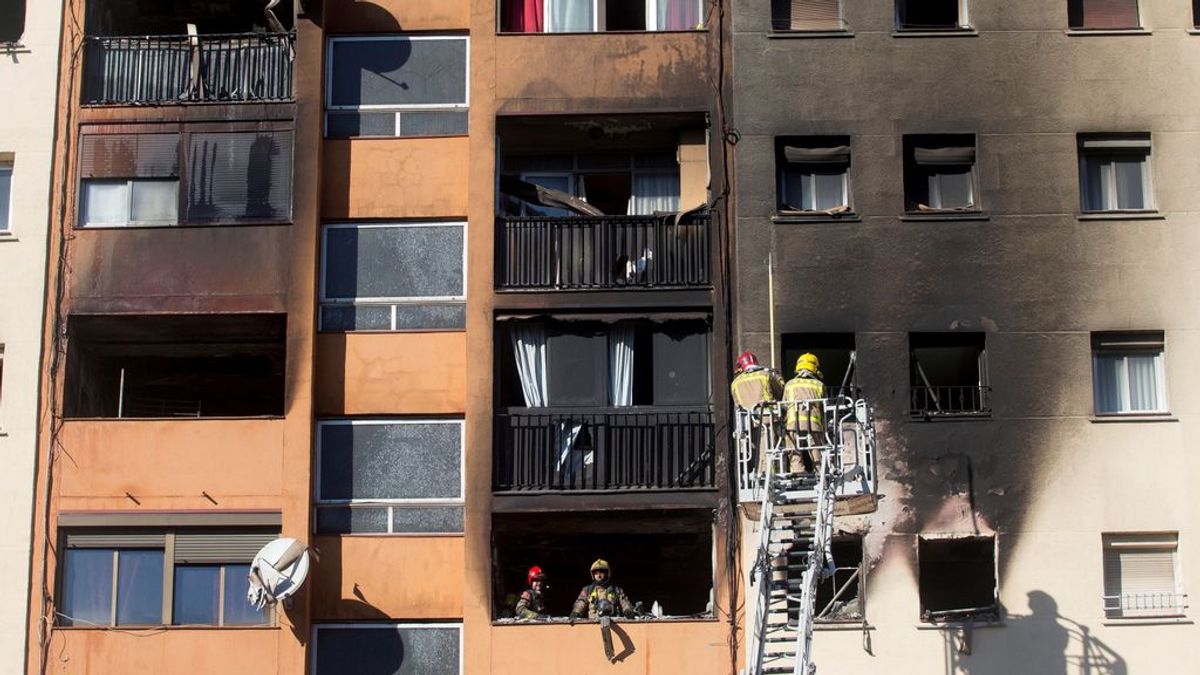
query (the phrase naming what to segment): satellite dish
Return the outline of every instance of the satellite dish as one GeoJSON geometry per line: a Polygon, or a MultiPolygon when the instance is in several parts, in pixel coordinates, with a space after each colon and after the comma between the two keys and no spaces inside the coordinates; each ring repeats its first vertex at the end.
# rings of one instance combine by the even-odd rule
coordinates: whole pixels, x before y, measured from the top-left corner
{"type": "Polygon", "coordinates": [[[265,545],[253,558],[249,575],[250,586],[247,596],[248,602],[260,611],[269,604],[274,604],[291,596],[298,590],[305,580],[309,570],[309,557],[307,545],[293,538],[279,538],[265,545]]]}

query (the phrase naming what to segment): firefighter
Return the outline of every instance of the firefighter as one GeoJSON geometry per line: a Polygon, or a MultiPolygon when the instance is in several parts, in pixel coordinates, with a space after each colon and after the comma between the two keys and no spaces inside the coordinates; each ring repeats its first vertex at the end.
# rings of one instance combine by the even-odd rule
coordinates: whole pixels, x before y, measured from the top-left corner
{"type": "Polygon", "coordinates": [[[516,604],[515,615],[517,619],[544,619],[549,617],[545,612],[544,599],[545,582],[546,576],[541,567],[536,565],[529,568],[527,575],[527,588],[521,594],[516,604]]]}
{"type": "Polygon", "coordinates": [[[804,353],[796,360],[795,375],[785,386],[783,397],[786,409],[785,427],[789,441],[789,447],[800,450],[790,457],[789,470],[796,473],[801,470],[814,471],[819,464],[819,450],[801,450],[805,448],[816,448],[825,444],[824,433],[825,428],[823,402],[825,391],[819,360],[814,354],[804,353]]]}
{"type": "Polygon", "coordinates": [[[598,559],[591,566],[590,571],[593,582],[584,586],[575,602],[569,617],[572,623],[586,612],[588,619],[597,619],[604,616],[621,615],[632,619],[635,615],[635,608],[622,589],[611,582],[610,576],[611,572],[609,565],[604,559],[598,559]]]}
{"type": "MultiPolygon", "coordinates": [[[[781,400],[784,389],[784,382],[777,372],[758,364],[756,356],[750,351],[742,353],[735,362],[735,376],[731,384],[731,393],[737,407],[741,410],[752,412],[764,404],[770,404],[781,400]]],[[[760,472],[765,472],[767,448],[773,443],[777,430],[774,426],[776,420],[774,416],[767,417],[770,428],[764,429],[761,417],[751,416],[749,420],[749,428],[745,430],[750,434],[751,444],[758,449],[757,467],[760,472]]]]}

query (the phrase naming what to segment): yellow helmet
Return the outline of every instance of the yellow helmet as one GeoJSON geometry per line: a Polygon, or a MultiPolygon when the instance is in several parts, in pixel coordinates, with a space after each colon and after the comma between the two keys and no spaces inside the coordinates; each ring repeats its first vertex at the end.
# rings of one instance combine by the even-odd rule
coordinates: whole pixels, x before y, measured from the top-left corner
{"type": "Polygon", "coordinates": [[[795,367],[795,371],[798,375],[802,371],[808,371],[820,376],[820,365],[818,357],[811,353],[803,353],[797,360],[795,367]]]}
{"type": "Polygon", "coordinates": [[[591,565],[590,572],[591,574],[598,570],[603,570],[611,574],[611,571],[609,565],[606,560],[602,559],[598,559],[591,565]]]}

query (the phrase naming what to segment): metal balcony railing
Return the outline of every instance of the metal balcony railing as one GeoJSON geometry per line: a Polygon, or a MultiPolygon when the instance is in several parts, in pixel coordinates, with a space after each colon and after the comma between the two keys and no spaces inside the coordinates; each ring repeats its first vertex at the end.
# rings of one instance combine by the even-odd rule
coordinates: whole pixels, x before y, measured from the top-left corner
{"type": "Polygon", "coordinates": [[[84,104],[160,104],[202,102],[292,101],[294,33],[246,33],[240,34],[99,37],[91,35],[85,39],[83,98],[84,104]]]}
{"type": "Polygon", "coordinates": [[[712,488],[715,484],[712,412],[708,409],[652,408],[519,408],[496,414],[495,422],[494,488],[496,492],[543,491],[712,488]]]}
{"type": "Polygon", "coordinates": [[[911,386],[910,391],[910,411],[912,415],[919,417],[946,416],[985,416],[991,414],[990,401],[991,387],[983,385],[965,385],[943,386],[911,386]]]}
{"type": "Polygon", "coordinates": [[[1160,592],[1135,592],[1103,596],[1105,612],[1108,618],[1138,618],[1176,616],[1182,616],[1188,607],[1186,594],[1166,591],[1160,592]]]}
{"type": "Polygon", "coordinates": [[[706,287],[710,285],[710,245],[711,217],[709,213],[687,214],[678,222],[671,216],[498,217],[497,287],[503,290],[532,289],[607,289],[669,287],[706,287]]]}

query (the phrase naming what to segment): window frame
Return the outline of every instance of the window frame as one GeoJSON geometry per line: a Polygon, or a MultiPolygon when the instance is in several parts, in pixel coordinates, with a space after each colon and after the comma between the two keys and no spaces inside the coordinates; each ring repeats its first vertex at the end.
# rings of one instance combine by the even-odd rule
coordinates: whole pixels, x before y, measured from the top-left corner
{"type": "MultiPolygon", "coordinates": [[[[1175,531],[1158,532],[1104,532],[1101,536],[1101,573],[1103,589],[1102,594],[1102,611],[1106,620],[1119,620],[1136,622],[1161,620],[1165,618],[1181,618],[1187,616],[1187,595],[1184,589],[1181,561],[1179,554],[1179,533],[1175,531]],[[1154,592],[1172,595],[1180,601],[1177,606],[1160,609],[1133,609],[1136,615],[1127,615],[1122,601],[1126,593],[1115,596],[1107,595],[1110,582],[1106,561],[1109,552],[1122,549],[1149,552],[1169,551],[1171,555],[1172,580],[1173,590],[1154,592]],[[1109,601],[1115,599],[1119,602],[1117,607],[1109,607],[1109,601]],[[1169,537],[1173,540],[1169,543],[1164,540],[1169,537]],[[1157,537],[1164,541],[1152,541],[1157,537]]],[[[1122,578],[1117,578],[1116,585],[1121,585],[1122,578]]]]}
{"type": "Polygon", "coordinates": [[[790,6],[794,0],[772,0],[770,7],[772,13],[770,29],[771,33],[792,34],[802,35],[807,33],[818,35],[829,33],[850,33],[845,17],[844,0],[836,0],[838,13],[837,20],[837,27],[811,27],[795,28],[791,27],[792,20],[790,6]],[[788,23],[786,27],[782,26],[782,21],[776,21],[783,12],[776,9],[779,4],[788,5],[787,15],[788,23]]]}
{"type": "Polygon", "coordinates": [[[0,204],[0,210],[3,210],[4,219],[0,223],[0,236],[7,236],[13,234],[13,211],[12,207],[13,201],[15,170],[15,161],[11,158],[0,159],[0,177],[7,175],[8,185],[8,192],[7,199],[0,204]]]}
{"type": "Polygon", "coordinates": [[[902,5],[915,0],[896,0],[894,7],[894,28],[897,33],[943,33],[968,32],[973,30],[970,19],[969,0],[955,0],[957,7],[957,14],[956,25],[952,27],[907,27],[902,22],[902,5]]]}
{"type": "Polygon", "coordinates": [[[315,425],[313,485],[313,529],[315,534],[334,536],[377,536],[381,535],[398,536],[428,536],[447,535],[462,536],[462,532],[395,532],[394,513],[396,508],[431,507],[465,508],[466,474],[466,438],[465,419],[427,418],[400,418],[374,418],[370,419],[338,418],[317,419],[315,425]],[[459,469],[460,477],[457,497],[409,498],[404,497],[332,499],[321,498],[322,460],[324,451],[321,430],[324,426],[379,426],[398,425],[418,425],[437,424],[454,425],[459,428],[459,469]],[[387,532],[352,532],[336,535],[326,532],[318,532],[316,513],[322,507],[367,508],[385,508],[387,515],[387,532]]]}
{"type": "Polygon", "coordinates": [[[319,639],[318,631],[328,629],[378,629],[388,627],[396,629],[456,629],[458,634],[458,675],[464,675],[464,659],[463,623],[445,622],[446,621],[425,623],[407,622],[382,621],[380,622],[329,623],[313,623],[311,629],[311,641],[312,647],[309,659],[309,672],[313,675],[319,675],[317,670],[318,662],[319,639]]]}
{"type": "Polygon", "coordinates": [[[1144,18],[1141,6],[1141,0],[1132,0],[1136,17],[1136,25],[1119,27],[1092,27],[1084,25],[1076,26],[1071,25],[1071,17],[1074,11],[1074,5],[1078,5],[1081,13],[1083,12],[1083,4],[1089,0],[1067,0],[1067,7],[1068,19],[1067,32],[1080,33],[1096,32],[1100,33],[1121,32],[1140,32],[1145,30],[1144,18]]]}
{"type": "Polygon", "coordinates": [[[1166,344],[1165,333],[1113,333],[1097,332],[1092,335],[1092,361],[1093,413],[1098,417],[1165,415],[1170,413],[1165,360],[1166,344]],[[1125,385],[1123,390],[1117,391],[1120,407],[1131,406],[1130,386],[1128,374],[1128,357],[1132,355],[1148,355],[1154,353],[1155,392],[1160,407],[1146,410],[1121,409],[1114,411],[1101,411],[1099,406],[1101,393],[1099,376],[1102,357],[1120,356],[1125,385]],[[1105,344],[1106,339],[1112,343],[1105,344]]]}
{"type": "Polygon", "coordinates": [[[902,170],[904,209],[904,216],[952,218],[958,216],[983,214],[978,167],[979,163],[978,135],[974,134],[945,133],[941,134],[905,134],[902,139],[902,170]],[[941,167],[961,168],[968,167],[971,203],[960,207],[934,206],[930,203],[923,203],[913,191],[920,185],[925,185],[925,199],[932,203],[934,190],[930,189],[930,183],[936,180],[939,204],[941,200],[942,183],[939,177],[952,172],[937,170],[941,167]],[[923,144],[930,144],[940,149],[959,148],[970,148],[974,157],[970,163],[921,163],[916,160],[916,150],[923,144]]]}
{"type": "Polygon", "coordinates": [[[134,227],[175,227],[181,225],[179,216],[180,178],[80,178],[80,212],[77,227],[88,229],[134,227]],[[176,212],[174,221],[158,220],[139,221],[133,219],[134,197],[134,183],[175,183],[176,195],[176,212]],[[87,187],[92,184],[125,184],[125,213],[126,219],[122,222],[100,222],[94,223],[84,220],[88,212],[87,187]]]}
{"type": "Polygon", "coordinates": [[[992,413],[991,399],[992,395],[988,362],[988,337],[986,331],[934,332],[915,331],[908,333],[909,389],[910,416],[919,419],[977,417],[990,417],[992,413]],[[916,353],[916,349],[936,349],[938,348],[977,349],[976,358],[976,384],[972,385],[939,385],[929,382],[916,353]],[[976,388],[979,393],[979,408],[974,410],[942,411],[935,409],[917,409],[913,406],[915,389],[922,386],[929,389],[948,388],[976,388]],[[914,336],[919,336],[918,341],[924,340],[935,341],[939,338],[948,339],[957,335],[963,336],[961,344],[953,345],[932,345],[914,346],[914,336]],[[980,336],[979,345],[974,344],[968,340],[968,336],[980,336]],[[915,384],[918,374],[926,384],[922,385],[915,384]]]}
{"type": "Polygon", "coordinates": [[[995,582],[992,605],[988,611],[969,615],[973,618],[977,616],[991,616],[993,621],[1000,621],[1002,612],[1001,595],[1001,577],[999,569],[1000,558],[999,553],[999,538],[998,533],[993,532],[986,534],[943,533],[928,533],[916,535],[914,545],[915,550],[918,605],[918,619],[921,624],[931,625],[960,623],[958,619],[950,620],[939,620],[933,617],[925,618],[927,611],[931,612],[936,610],[926,610],[922,596],[920,578],[921,561],[920,550],[922,541],[952,541],[974,539],[990,539],[992,544],[992,577],[995,582]]]}
{"type": "Polygon", "coordinates": [[[1150,134],[1081,134],[1077,140],[1080,206],[1080,213],[1086,215],[1096,214],[1157,213],[1157,205],[1154,197],[1153,174],[1151,165],[1152,141],[1150,134]],[[1117,202],[1119,193],[1114,162],[1123,157],[1139,157],[1141,169],[1141,189],[1143,206],[1139,208],[1122,208],[1117,202]],[[1093,162],[1099,167],[1110,166],[1107,178],[1100,187],[1101,208],[1088,203],[1090,191],[1089,169],[1093,162]],[[1106,149],[1097,147],[1087,148],[1089,142],[1104,142],[1129,143],[1129,147],[1117,147],[1106,149]]]}
{"type": "Polygon", "coordinates": [[[858,582],[858,592],[857,597],[861,616],[857,618],[845,618],[829,617],[824,615],[821,607],[814,607],[813,621],[815,626],[835,626],[849,624],[864,624],[867,620],[867,607],[868,569],[866,559],[864,541],[865,537],[861,534],[833,535],[834,540],[839,538],[856,540],[859,550],[859,562],[857,566],[849,567],[835,567],[835,574],[822,578],[817,585],[830,581],[835,597],[830,600],[830,604],[835,600],[838,589],[836,572],[853,570],[858,582]]]}

